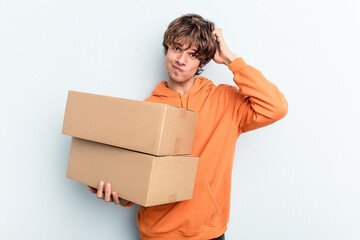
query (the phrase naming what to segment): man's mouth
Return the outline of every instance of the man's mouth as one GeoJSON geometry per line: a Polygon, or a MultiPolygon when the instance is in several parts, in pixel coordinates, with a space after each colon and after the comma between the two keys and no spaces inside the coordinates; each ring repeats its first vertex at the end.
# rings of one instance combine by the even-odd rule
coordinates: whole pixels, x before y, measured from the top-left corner
{"type": "Polygon", "coordinates": [[[173,65],[174,70],[178,72],[182,72],[185,71],[181,68],[177,67],[173,65]]]}

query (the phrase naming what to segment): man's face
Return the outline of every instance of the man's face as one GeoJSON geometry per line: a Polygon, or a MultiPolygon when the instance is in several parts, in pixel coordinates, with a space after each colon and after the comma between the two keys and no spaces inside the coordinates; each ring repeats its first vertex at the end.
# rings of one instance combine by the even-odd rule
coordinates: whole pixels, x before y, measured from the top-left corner
{"type": "Polygon", "coordinates": [[[165,66],[167,70],[168,74],[168,81],[172,81],[174,83],[184,83],[188,81],[192,81],[195,80],[194,76],[200,64],[200,60],[198,59],[196,54],[197,48],[193,46],[189,47],[188,44],[180,44],[178,43],[173,46],[169,46],[167,53],[165,57],[165,66]]]}

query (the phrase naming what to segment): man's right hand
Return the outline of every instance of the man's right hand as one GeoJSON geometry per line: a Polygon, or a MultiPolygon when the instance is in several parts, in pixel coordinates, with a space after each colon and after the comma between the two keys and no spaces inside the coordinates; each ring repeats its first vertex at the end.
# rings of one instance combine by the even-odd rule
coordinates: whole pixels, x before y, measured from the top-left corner
{"type": "Polygon", "coordinates": [[[111,184],[109,183],[106,184],[104,190],[104,182],[102,181],[100,181],[97,189],[90,186],[88,186],[88,188],[92,193],[97,194],[97,197],[101,199],[103,199],[107,202],[114,202],[117,206],[118,204],[122,205],[126,205],[130,203],[130,201],[120,198],[116,192],[111,192],[111,184]]]}

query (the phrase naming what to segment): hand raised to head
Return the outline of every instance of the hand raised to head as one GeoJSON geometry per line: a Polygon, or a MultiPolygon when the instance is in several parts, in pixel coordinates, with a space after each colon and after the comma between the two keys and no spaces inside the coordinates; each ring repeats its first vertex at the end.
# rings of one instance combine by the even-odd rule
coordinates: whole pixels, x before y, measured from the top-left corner
{"type": "Polygon", "coordinates": [[[237,55],[232,52],[227,45],[224,40],[222,33],[222,29],[220,28],[216,28],[212,33],[214,37],[218,43],[219,48],[217,49],[213,59],[216,63],[221,64],[229,65],[231,62],[237,58],[237,55]]]}

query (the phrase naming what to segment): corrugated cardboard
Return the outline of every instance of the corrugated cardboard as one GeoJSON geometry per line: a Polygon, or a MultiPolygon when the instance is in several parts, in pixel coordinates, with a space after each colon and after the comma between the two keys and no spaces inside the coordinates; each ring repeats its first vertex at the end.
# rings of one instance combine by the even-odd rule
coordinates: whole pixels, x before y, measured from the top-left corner
{"type": "Polygon", "coordinates": [[[100,180],[112,183],[112,190],[118,193],[120,197],[131,201],[143,206],[150,206],[191,199],[192,197],[198,161],[198,157],[190,156],[154,156],[124,149],[77,138],[73,138],[72,141],[67,172],[67,177],[77,181],[96,188],[100,180]]]}
{"type": "Polygon", "coordinates": [[[155,155],[176,155],[191,154],[197,119],[197,113],[192,111],[187,110],[164,104],[153,103],[119,98],[71,91],[69,91],[63,125],[62,133],[67,135],[124,148],[155,155]]]}

